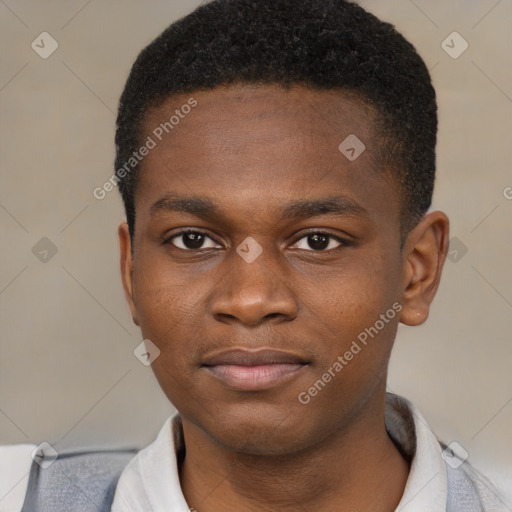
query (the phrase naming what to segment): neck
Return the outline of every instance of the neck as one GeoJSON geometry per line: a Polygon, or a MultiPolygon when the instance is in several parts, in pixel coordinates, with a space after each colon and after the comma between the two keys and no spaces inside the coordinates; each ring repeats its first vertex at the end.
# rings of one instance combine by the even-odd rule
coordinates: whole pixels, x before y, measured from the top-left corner
{"type": "Polygon", "coordinates": [[[243,510],[249,512],[276,510],[283,512],[302,510],[314,510],[318,512],[364,510],[391,512],[395,510],[401,498],[409,472],[409,465],[399,452],[387,434],[384,422],[384,405],[376,416],[374,407],[367,407],[369,413],[360,415],[350,426],[336,431],[319,443],[288,455],[268,456],[235,453],[216,443],[196,426],[183,419],[183,430],[187,449],[185,459],[180,470],[181,485],[186,499],[190,507],[198,512],[211,512],[220,510],[231,512],[243,510]]]}

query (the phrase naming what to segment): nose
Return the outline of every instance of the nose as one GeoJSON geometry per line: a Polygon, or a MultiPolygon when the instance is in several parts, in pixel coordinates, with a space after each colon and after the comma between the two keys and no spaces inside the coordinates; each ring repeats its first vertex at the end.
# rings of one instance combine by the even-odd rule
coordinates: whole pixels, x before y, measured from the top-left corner
{"type": "Polygon", "coordinates": [[[269,251],[264,251],[255,261],[248,263],[237,254],[233,254],[229,263],[230,269],[225,277],[217,287],[211,301],[211,311],[214,318],[218,321],[226,323],[238,323],[248,326],[256,326],[271,321],[276,323],[293,320],[297,315],[297,302],[293,292],[287,284],[285,274],[277,261],[273,261],[269,251]]]}

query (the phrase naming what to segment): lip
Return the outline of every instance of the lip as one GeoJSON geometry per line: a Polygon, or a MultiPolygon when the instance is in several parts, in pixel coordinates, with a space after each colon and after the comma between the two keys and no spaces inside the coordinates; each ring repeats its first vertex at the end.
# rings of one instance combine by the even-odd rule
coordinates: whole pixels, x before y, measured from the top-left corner
{"type": "Polygon", "coordinates": [[[276,386],[291,378],[310,362],[304,357],[296,353],[269,349],[250,350],[242,349],[232,349],[206,356],[202,365],[206,370],[229,386],[238,390],[251,391],[268,389],[276,386]]]}

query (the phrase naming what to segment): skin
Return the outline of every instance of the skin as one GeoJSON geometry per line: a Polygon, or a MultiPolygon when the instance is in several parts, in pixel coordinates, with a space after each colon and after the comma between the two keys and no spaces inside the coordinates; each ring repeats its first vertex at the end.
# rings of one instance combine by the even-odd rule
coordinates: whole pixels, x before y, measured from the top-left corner
{"type": "Polygon", "coordinates": [[[445,214],[437,211],[426,215],[401,243],[400,222],[401,193],[379,156],[380,137],[374,131],[374,110],[346,93],[294,87],[233,85],[170,98],[147,114],[145,137],[193,95],[199,104],[145,157],[135,199],[136,221],[133,254],[127,223],[119,225],[122,279],[133,320],[162,353],[151,365],[160,385],[181,415],[187,452],[179,473],[186,501],[199,512],[222,511],[394,511],[400,500],[410,470],[407,464],[385,431],[384,407],[387,366],[399,322],[410,326],[424,323],[437,290],[447,250],[449,223],[445,214]],[[209,354],[228,348],[251,348],[270,347],[295,353],[309,363],[271,389],[248,391],[233,389],[201,365],[209,354]],[[348,350],[359,334],[378,320],[396,301],[402,305],[401,311],[305,406],[297,399],[348,350]],[[299,218],[283,217],[282,209],[288,202],[321,200],[334,197],[345,197],[361,209],[299,218]],[[151,214],[151,207],[168,194],[208,198],[222,211],[223,217],[203,216],[161,208],[151,214]],[[351,163],[337,147],[350,134],[356,134],[367,148],[351,163]],[[248,237],[254,237],[264,252],[249,264],[235,250],[248,237]],[[193,228],[207,234],[203,245],[191,245],[187,235],[170,238],[181,228],[193,228]],[[309,235],[326,233],[346,240],[343,244],[330,237],[322,247],[309,235]]]}

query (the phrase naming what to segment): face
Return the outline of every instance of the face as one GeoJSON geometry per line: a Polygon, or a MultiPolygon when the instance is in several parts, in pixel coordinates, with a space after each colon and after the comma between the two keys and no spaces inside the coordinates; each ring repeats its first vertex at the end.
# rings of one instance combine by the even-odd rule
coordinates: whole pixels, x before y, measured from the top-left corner
{"type": "Polygon", "coordinates": [[[400,194],[384,168],[379,167],[378,135],[373,131],[373,111],[354,99],[334,91],[313,91],[299,86],[286,91],[278,86],[232,86],[170,98],[146,116],[144,141],[149,135],[157,144],[145,155],[136,196],[136,220],[133,261],[126,224],[120,227],[124,283],[132,314],[145,339],[150,339],[161,352],[151,366],[163,390],[185,420],[228,449],[249,453],[290,453],[316,444],[340,427],[349,425],[376,397],[384,394],[386,370],[404,298],[404,259],[400,247],[400,194]],[[158,127],[192,98],[198,103],[166,132],[158,127]],[[353,160],[358,150],[342,153],[338,145],[352,134],[365,144],[365,150],[353,160]]]}

